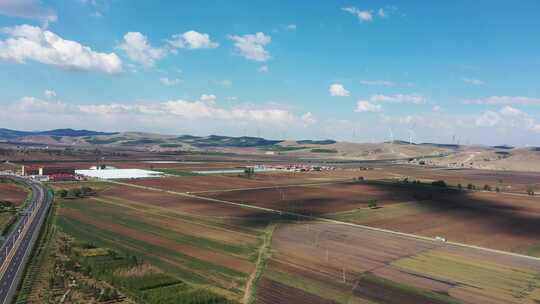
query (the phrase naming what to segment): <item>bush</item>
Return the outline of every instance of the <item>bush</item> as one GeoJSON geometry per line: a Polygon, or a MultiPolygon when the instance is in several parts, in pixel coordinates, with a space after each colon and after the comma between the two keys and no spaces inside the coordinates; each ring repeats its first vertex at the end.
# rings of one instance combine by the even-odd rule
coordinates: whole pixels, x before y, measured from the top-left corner
{"type": "Polygon", "coordinates": [[[483,189],[486,191],[491,191],[491,187],[490,186],[486,184],[486,186],[485,184],[483,189]]]}
{"type": "Polygon", "coordinates": [[[527,188],[527,194],[533,196],[535,195],[535,193],[534,189],[532,185],[529,185],[527,188]]]}
{"type": "Polygon", "coordinates": [[[81,195],[81,190],[77,188],[72,188],[74,189],[69,189],[69,191],[67,191],[67,196],[70,197],[80,197],[81,195]]]}
{"type": "Polygon", "coordinates": [[[61,198],[65,198],[67,196],[68,192],[68,191],[64,189],[61,189],[57,191],[56,194],[57,196],[61,198]]]}
{"type": "Polygon", "coordinates": [[[440,180],[432,182],[432,186],[441,187],[447,187],[447,186],[446,182],[442,180],[440,180]]]}
{"type": "Polygon", "coordinates": [[[476,189],[474,188],[476,187],[472,184],[468,184],[467,187],[467,189],[472,190],[476,189]]]}
{"type": "Polygon", "coordinates": [[[373,209],[377,208],[378,206],[378,201],[375,199],[370,199],[368,202],[368,208],[373,209]]]}
{"type": "Polygon", "coordinates": [[[462,184],[459,183],[458,185],[457,183],[457,188],[461,190],[463,187],[462,188],[462,184]]]}

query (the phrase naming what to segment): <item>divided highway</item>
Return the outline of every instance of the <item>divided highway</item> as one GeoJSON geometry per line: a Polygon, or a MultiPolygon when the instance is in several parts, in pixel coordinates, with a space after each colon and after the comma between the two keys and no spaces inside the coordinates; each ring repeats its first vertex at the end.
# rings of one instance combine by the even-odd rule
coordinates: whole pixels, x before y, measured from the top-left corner
{"type": "Polygon", "coordinates": [[[28,261],[34,245],[45,220],[49,208],[51,204],[52,198],[43,185],[37,182],[10,175],[0,175],[0,178],[5,178],[15,180],[28,186],[32,192],[32,198],[20,215],[18,220],[13,226],[0,247],[0,304],[12,303],[23,276],[25,266],[28,261]]]}

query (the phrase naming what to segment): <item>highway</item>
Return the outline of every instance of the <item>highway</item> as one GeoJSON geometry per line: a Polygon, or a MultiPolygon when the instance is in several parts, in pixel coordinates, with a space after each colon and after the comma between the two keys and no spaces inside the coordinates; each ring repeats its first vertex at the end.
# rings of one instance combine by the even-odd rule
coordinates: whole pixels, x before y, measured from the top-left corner
{"type": "Polygon", "coordinates": [[[16,180],[27,185],[32,190],[32,198],[24,210],[20,211],[19,219],[15,223],[6,237],[0,248],[0,304],[6,304],[12,302],[22,278],[25,266],[29,259],[32,249],[42,227],[51,203],[51,198],[44,186],[37,182],[13,176],[4,176],[0,175],[0,178],[7,178],[16,180]]]}

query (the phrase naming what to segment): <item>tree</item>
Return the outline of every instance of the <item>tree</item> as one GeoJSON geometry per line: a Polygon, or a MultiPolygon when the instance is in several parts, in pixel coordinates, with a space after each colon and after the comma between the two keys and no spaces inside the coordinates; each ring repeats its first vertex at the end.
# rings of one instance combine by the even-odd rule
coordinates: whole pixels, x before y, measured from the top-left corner
{"type": "Polygon", "coordinates": [[[458,185],[457,183],[457,187],[460,191],[463,187],[462,188],[462,184],[459,183],[458,185]]]}
{"type": "Polygon", "coordinates": [[[378,206],[378,200],[374,199],[369,199],[368,202],[368,208],[372,209],[376,209],[378,206]]]}
{"type": "Polygon", "coordinates": [[[491,187],[487,184],[484,185],[484,190],[487,191],[491,191],[491,187]]]}
{"type": "Polygon", "coordinates": [[[247,167],[244,169],[244,173],[246,177],[251,178],[255,173],[255,168],[251,167],[247,167]]]}
{"type": "Polygon", "coordinates": [[[498,187],[496,187],[495,190],[496,192],[500,192],[500,188],[498,187]]]}
{"type": "Polygon", "coordinates": [[[432,186],[443,187],[447,187],[447,185],[445,181],[441,180],[437,180],[437,181],[432,182],[432,186]]]}
{"type": "Polygon", "coordinates": [[[534,187],[531,185],[530,184],[527,188],[527,194],[533,196],[535,195],[534,187]]]}
{"type": "Polygon", "coordinates": [[[74,189],[69,189],[68,193],[67,191],[67,196],[70,197],[74,197],[72,198],[79,197],[81,194],[81,190],[77,188],[72,188],[74,189]]]}
{"type": "Polygon", "coordinates": [[[475,188],[475,186],[474,185],[469,183],[467,186],[467,189],[472,190],[476,189],[475,188]]]}
{"type": "Polygon", "coordinates": [[[93,191],[93,189],[87,186],[82,186],[80,189],[82,195],[87,195],[92,193],[93,191]]]}
{"type": "Polygon", "coordinates": [[[65,198],[67,196],[68,192],[68,191],[64,189],[61,189],[57,191],[56,194],[57,196],[61,198],[65,198]]]}

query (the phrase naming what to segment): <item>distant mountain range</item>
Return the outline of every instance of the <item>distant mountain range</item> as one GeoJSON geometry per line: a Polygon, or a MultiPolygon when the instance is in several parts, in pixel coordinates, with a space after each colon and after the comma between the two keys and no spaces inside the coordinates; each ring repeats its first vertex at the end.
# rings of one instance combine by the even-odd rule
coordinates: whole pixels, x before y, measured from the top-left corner
{"type": "Polygon", "coordinates": [[[0,128],[0,138],[7,139],[14,139],[29,136],[45,136],[76,137],[87,136],[110,135],[114,135],[119,133],[109,132],[101,132],[86,130],[62,129],[57,129],[46,131],[22,131],[0,128]]]}

